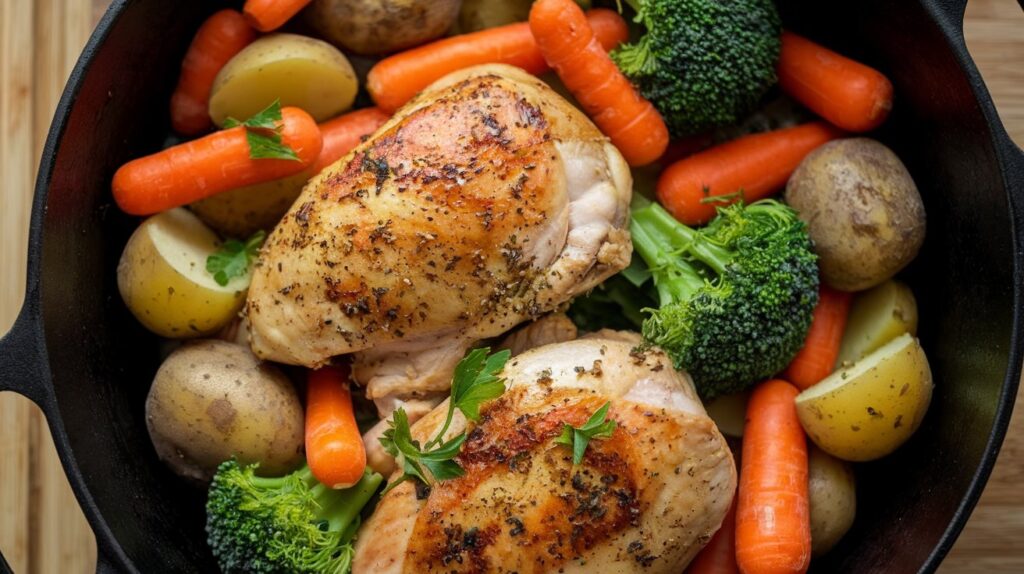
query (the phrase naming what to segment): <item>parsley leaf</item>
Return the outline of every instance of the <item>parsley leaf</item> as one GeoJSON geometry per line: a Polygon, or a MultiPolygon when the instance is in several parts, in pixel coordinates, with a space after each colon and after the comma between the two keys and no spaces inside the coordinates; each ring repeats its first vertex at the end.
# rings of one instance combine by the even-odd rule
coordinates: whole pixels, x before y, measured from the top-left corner
{"type": "Polygon", "coordinates": [[[429,485],[433,481],[449,480],[463,475],[464,471],[455,459],[467,437],[465,431],[445,442],[444,437],[450,426],[456,410],[460,411],[470,420],[479,422],[480,416],[479,410],[482,402],[500,397],[505,391],[504,380],[498,377],[511,355],[508,350],[489,355],[489,347],[471,350],[458,364],[453,375],[452,391],[445,423],[433,439],[422,445],[412,437],[407,415],[403,408],[398,408],[388,422],[389,428],[379,440],[385,451],[395,457],[403,471],[403,475],[386,487],[385,493],[406,480],[415,479],[429,485]]]}
{"type": "Polygon", "coordinates": [[[249,146],[251,159],[283,159],[300,161],[293,149],[282,143],[280,123],[282,119],[280,101],[276,100],[266,108],[243,122],[229,116],[224,123],[224,128],[242,127],[246,128],[247,142],[249,146]]]}
{"type": "Polygon", "coordinates": [[[257,256],[258,252],[266,237],[266,233],[261,230],[255,233],[244,243],[236,239],[231,239],[225,242],[218,251],[208,256],[206,263],[206,271],[213,275],[215,281],[222,286],[226,286],[232,278],[244,276],[247,272],[250,264],[257,256]]]}
{"type": "Polygon", "coordinates": [[[607,402],[595,412],[581,428],[575,428],[568,424],[564,424],[561,435],[555,439],[556,443],[572,447],[573,453],[573,465],[581,464],[587,447],[592,439],[606,439],[611,437],[617,425],[615,421],[606,420],[608,411],[611,403],[607,402]]]}

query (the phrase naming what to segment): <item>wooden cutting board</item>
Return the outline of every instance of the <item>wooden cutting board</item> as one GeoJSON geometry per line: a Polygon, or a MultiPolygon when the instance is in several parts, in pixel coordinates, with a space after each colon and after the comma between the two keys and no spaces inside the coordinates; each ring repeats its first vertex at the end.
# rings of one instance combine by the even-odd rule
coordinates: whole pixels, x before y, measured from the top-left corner
{"type": "MultiPolygon", "coordinates": [[[[110,0],[0,0],[0,204],[0,311],[0,334],[12,324],[22,301],[29,211],[36,167],[50,120],[66,79],[92,29],[110,0]]],[[[95,543],[64,477],[43,417],[28,401],[9,394],[0,394],[0,548],[16,573],[94,573],[95,543]]],[[[971,520],[940,572],[947,574],[1024,572],[1024,494],[1019,486],[1024,480],[1024,418],[1019,413],[1014,419],[995,472],[971,520]]],[[[965,26],[969,46],[992,92],[1001,115],[1015,141],[1024,143],[1024,16],[1014,0],[970,0],[965,26]]]]}

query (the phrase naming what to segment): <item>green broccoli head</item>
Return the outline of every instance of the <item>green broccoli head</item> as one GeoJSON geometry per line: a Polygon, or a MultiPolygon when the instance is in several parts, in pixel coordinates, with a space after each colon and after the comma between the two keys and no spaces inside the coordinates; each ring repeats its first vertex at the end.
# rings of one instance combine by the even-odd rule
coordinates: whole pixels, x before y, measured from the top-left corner
{"type": "Polygon", "coordinates": [[[692,375],[702,398],[735,392],[784,369],[803,345],[818,298],[818,267],[806,228],[791,208],[770,199],[746,206],[736,204],[719,210],[719,215],[704,229],[694,230],[680,223],[656,203],[633,211],[632,229],[635,248],[651,269],[661,304],[644,322],[642,331],[646,340],[666,350],[679,368],[684,368],[692,375]]]}
{"type": "Polygon", "coordinates": [[[306,466],[284,477],[268,478],[255,476],[255,466],[244,467],[232,460],[221,463],[210,487],[207,505],[207,525],[208,543],[223,572],[264,574],[293,572],[342,574],[349,573],[353,554],[351,542],[358,527],[360,512],[376,491],[382,480],[380,475],[367,471],[359,483],[346,490],[333,490],[319,483],[306,466]]]}
{"type": "Polygon", "coordinates": [[[753,109],[764,94],[777,81],[775,68],[780,52],[781,21],[772,0],[626,0],[637,12],[637,19],[647,31],[638,41],[620,46],[610,54],[621,70],[660,111],[673,137],[691,134],[712,127],[734,123],[753,109]]]}

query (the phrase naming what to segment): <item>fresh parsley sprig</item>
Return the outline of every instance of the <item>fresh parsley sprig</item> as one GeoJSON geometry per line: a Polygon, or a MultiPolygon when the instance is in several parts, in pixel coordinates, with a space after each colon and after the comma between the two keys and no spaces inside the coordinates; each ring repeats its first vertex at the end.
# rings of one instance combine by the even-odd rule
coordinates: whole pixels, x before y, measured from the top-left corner
{"type": "Polygon", "coordinates": [[[611,437],[617,425],[615,421],[607,420],[607,415],[611,402],[607,402],[595,412],[582,427],[575,428],[568,423],[564,424],[561,435],[555,439],[555,443],[569,446],[573,452],[573,464],[578,465],[582,463],[585,452],[591,440],[596,439],[606,439],[611,437]]]}
{"type": "Polygon", "coordinates": [[[266,237],[265,231],[259,230],[244,242],[235,239],[231,239],[225,242],[218,251],[208,256],[206,263],[206,271],[213,275],[215,281],[222,286],[226,286],[232,278],[244,276],[248,270],[250,263],[257,257],[259,249],[262,245],[266,237]]]}
{"type": "Polygon", "coordinates": [[[505,391],[504,379],[498,377],[511,355],[508,349],[491,355],[489,347],[471,350],[459,363],[454,372],[448,410],[445,422],[435,437],[422,445],[412,437],[407,415],[403,408],[396,409],[389,423],[389,428],[379,440],[386,451],[397,459],[403,471],[403,475],[386,487],[385,493],[408,479],[416,479],[428,485],[435,481],[452,479],[463,475],[464,471],[455,459],[467,437],[464,432],[446,441],[444,437],[450,426],[456,410],[461,411],[466,418],[475,422],[480,420],[480,407],[483,402],[500,397],[505,391]]]}
{"type": "Polygon", "coordinates": [[[246,128],[246,135],[251,159],[282,159],[300,161],[293,149],[282,143],[281,130],[282,115],[280,101],[276,100],[264,109],[243,122],[229,116],[224,123],[224,128],[228,129],[240,126],[246,128]]]}

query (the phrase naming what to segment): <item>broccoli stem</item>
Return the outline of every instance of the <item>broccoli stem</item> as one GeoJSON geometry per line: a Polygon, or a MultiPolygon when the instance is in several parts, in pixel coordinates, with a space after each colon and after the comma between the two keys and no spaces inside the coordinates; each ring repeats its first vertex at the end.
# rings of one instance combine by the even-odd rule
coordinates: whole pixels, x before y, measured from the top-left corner
{"type": "Polygon", "coordinates": [[[633,10],[639,13],[641,9],[641,0],[624,0],[626,4],[630,6],[633,10]]]}
{"type": "Polygon", "coordinates": [[[649,220],[650,206],[633,212],[631,231],[634,248],[640,255],[650,269],[660,301],[660,305],[666,305],[675,300],[688,298],[705,284],[704,278],[690,265],[677,256],[677,249],[672,243],[671,239],[663,233],[661,228],[649,220]]]}
{"type": "Polygon", "coordinates": [[[367,469],[358,483],[349,488],[336,490],[319,483],[310,490],[320,507],[319,516],[328,522],[328,530],[342,532],[358,517],[362,509],[376,492],[383,479],[381,475],[367,469]]]}

